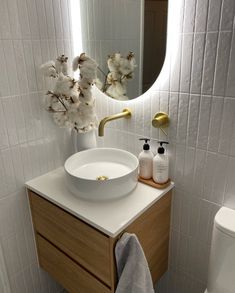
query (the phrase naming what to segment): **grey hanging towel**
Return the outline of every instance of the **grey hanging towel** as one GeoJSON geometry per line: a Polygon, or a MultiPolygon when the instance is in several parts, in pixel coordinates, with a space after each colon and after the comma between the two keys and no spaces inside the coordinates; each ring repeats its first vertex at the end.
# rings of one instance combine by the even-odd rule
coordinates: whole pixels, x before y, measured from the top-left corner
{"type": "Polygon", "coordinates": [[[115,249],[115,254],[117,266],[118,279],[118,283],[116,293],[154,293],[153,285],[152,280],[147,261],[144,254],[143,250],[135,234],[124,233],[120,239],[117,243],[115,249]]]}

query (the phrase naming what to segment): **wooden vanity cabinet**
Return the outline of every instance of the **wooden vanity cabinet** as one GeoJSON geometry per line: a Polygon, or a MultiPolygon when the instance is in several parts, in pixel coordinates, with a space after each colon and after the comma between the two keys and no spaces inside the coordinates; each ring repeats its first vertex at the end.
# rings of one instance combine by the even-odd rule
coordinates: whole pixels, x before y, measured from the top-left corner
{"type": "Polygon", "coordinates": [[[96,229],[54,204],[33,192],[28,190],[38,255],[39,262],[40,266],[44,269],[60,283],[68,292],[75,293],[99,293],[114,292],[117,284],[115,260],[114,251],[116,243],[124,232],[135,233],[140,241],[146,256],[154,284],[168,268],[168,255],[170,220],[171,196],[171,190],[145,211],[118,235],[114,238],[107,235],[96,229]]]}

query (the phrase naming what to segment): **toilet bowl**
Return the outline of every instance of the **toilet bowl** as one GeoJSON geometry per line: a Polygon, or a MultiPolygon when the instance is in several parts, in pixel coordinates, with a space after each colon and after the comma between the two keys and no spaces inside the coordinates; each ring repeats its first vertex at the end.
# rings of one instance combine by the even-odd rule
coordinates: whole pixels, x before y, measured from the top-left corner
{"type": "Polygon", "coordinates": [[[209,267],[208,276],[207,289],[205,293],[235,293],[235,210],[230,209],[223,206],[217,213],[214,220],[214,224],[212,238],[210,255],[209,262],[209,267]]]}

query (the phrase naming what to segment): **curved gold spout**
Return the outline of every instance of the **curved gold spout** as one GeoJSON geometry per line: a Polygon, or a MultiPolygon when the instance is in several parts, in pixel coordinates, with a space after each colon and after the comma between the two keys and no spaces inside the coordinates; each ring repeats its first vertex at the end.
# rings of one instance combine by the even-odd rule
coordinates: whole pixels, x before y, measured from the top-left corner
{"type": "Polygon", "coordinates": [[[104,128],[106,123],[113,120],[119,119],[124,117],[125,118],[130,118],[132,114],[130,110],[128,109],[122,109],[124,110],[120,113],[109,116],[102,119],[99,124],[98,131],[98,135],[100,136],[104,136],[104,128]]]}

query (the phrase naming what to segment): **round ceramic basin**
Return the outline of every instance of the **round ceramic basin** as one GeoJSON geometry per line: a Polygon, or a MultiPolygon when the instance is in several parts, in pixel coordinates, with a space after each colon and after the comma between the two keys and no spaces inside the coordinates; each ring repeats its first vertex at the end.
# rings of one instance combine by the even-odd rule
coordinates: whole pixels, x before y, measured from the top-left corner
{"type": "Polygon", "coordinates": [[[66,173],[66,180],[68,189],[77,197],[89,200],[107,200],[122,197],[128,194],[136,187],[138,180],[138,167],[139,163],[137,157],[129,152],[123,150],[112,148],[95,148],[76,153],[67,159],[64,166],[66,173]]]}

